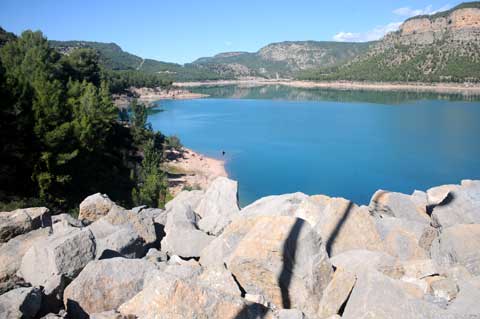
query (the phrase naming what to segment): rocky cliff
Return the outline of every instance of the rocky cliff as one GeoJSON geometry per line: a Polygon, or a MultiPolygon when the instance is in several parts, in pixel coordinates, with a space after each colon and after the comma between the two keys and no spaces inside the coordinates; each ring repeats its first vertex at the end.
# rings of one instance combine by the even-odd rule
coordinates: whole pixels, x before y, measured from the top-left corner
{"type": "Polygon", "coordinates": [[[197,60],[192,64],[204,66],[210,69],[210,70],[235,77],[250,76],[258,76],[271,78],[278,77],[289,77],[301,70],[319,67],[328,67],[340,65],[349,61],[363,53],[368,49],[371,43],[348,43],[328,42],[306,41],[287,41],[289,42],[272,43],[262,48],[257,52],[253,53],[243,52],[232,52],[222,53],[210,58],[202,58],[197,60]]]}
{"type": "Polygon", "coordinates": [[[464,181],[459,185],[446,185],[408,195],[380,190],[374,194],[369,206],[358,206],[347,199],[297,193],[263,198],[242,209],[237,206],[237,182],[220,176],[204,191],[184,191],[168,204],[165,210],[138,207],[128,210],[117,205],[105,195],[95,194],[85,199],[80,206],[78,219],[65,215],[50,216],[47,208],[32,208],[0,213],[0,318],[209,318],[228,319],[247,318],[331,318],[478,318],[480,310],[480,181],[464,181]]]}
{"type": "Polygon", "coordinates": [[[364,54],[357,57],[348,63],[338,68],[332,69],[311,70],[302,74],[300,78],[322,80],[401,81],[444,82],[480,82],[480,1],[462,4],[448,11],[438,13],[434,15],[414,17],[405,21],[397,32],[390,33],[374,45],[364,54]]]}

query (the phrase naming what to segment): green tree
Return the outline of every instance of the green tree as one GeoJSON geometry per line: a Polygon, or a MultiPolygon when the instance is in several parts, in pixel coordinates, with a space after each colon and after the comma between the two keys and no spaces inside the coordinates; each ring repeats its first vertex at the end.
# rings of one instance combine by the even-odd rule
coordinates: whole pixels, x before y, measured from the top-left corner
{"type": "Polygon", "coordinates": [[[135,205],[147,205],[151,207],[164,207],[165,202],[168,190],[168,184],[164,172],[160,170],[161,155],[156,148],[154,140],[151,139],[145,144],[143,160],[138,171],[138,182],[137,187],[132,190],[132,198],[135,205]]]}

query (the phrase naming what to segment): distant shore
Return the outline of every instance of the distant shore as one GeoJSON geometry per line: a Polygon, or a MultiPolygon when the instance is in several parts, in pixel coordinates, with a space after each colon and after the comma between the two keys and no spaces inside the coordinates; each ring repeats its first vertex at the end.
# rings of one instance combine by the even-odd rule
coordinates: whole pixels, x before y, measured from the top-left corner
{"type": "Polygon", "coordinates": [[[196,99],[208,97],[208,95],[196,93],[193,93],[185,89],[174,88],[166,89],[154,88],[156,89],[148,88],[131,88],[129,89],[131,96],[125,94],[119,95],[114,95],[113,99],[116,106],[120,108],[127,107],[131,102],[133,98],[137,98],[138,102],[144,103],[148,106],[151,106],[153,102],[160,100],[171,99],[196,99]]]}
{"type": "Polygon", "coordinates": [[[174,83],[175,87],[184,88],[206,86],[225,86],[230,85],[247,86],[281,85],[300,88],[319,88],[343,90],[360,90],[383,91],[400,91],[425,92],[471,95],[480,95],[480,84],[466,83],[411,83],[377,82],[364,82],[342,81],[321,82],[307,81],[302,81],[283,79],[275,80],[252,78],[247,79],[196,82],[182,82],[174,83]]]}
{"type": "Polygon", "coordinates": [[[169,173],[169,183],[170,193],[175,196],[184,189],[206,189],[215,178],[220,176],[229,177],[225,168],[225,161],[205,156],[187,148],[183,147],[181,152],[175,154],[174,159],[167,161],[163,168],[169,173]]]}

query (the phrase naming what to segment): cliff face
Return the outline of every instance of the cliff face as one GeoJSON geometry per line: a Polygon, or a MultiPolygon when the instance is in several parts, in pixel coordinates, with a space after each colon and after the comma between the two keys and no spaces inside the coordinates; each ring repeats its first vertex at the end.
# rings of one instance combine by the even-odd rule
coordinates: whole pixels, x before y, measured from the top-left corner
{"type": "Polygon", "coordinates": [[[328,70],[313,70],[304,75],[303,78],[318,80],[391,81],[452,82],[480,82],[480,1],[462,4],[448,11],[442,12],[428,16],[420,16],[409,19],[402,24],[399,30],[388,34],[382,40],[371,46],[367,53],[336,69],[328,70]]]}
{"type": "Polygon", "coordinates": [[[323,67],[330,67],[343,64],[358,56],[366,51],[371,43],[347,43],[304,41],[290,42],[272,43],[262,48],[257,52],[253,53],[243,52],[229,52],[219,54],[213,57],[201,58],[194,62],[194,64],[204,66],[222,74],[230,72],[231,75],[236,77],[243,76],[262,76],[267,77],[286,76],[290,76],[296,72],[310,68],[323,67]]]}
{"type": "Polygon", "coordinates": [[[435,18],[425,17],[414,18],[406,21],[400,28],[400,32],[398,33],[399,39],[402,43],[409,43],[430,44],[447,37],[457,41],[474,41],[480,38],[480,8],[466,8],[455,10],[445,16],[440,16],[435,18]]]}

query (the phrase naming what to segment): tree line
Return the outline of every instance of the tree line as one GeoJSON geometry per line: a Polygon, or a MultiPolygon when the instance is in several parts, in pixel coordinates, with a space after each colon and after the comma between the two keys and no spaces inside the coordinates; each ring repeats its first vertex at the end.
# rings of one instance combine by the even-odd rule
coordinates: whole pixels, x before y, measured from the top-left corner
{"type": "Polygon", "coordinates": [[[79,49],[63,56],[49,46],[48,42],[41,32],[26,31],[19,37],[6,41],[0,49],[0,162],[0,206],[7,207],[37,205],[46,205],[59,211],[74,209],[83,198],[95,192],[107,193],[114,200],[127,206],[145,204],[156,207],[164,205],[168,195],[166,177],[160,166],[169,139],[152,129],[147,123],[147,112],[144,105],[133,103],[131,111],[123,114],[120,121],[119,111],[112,102],[111,93],[132,85],[145,86],[146,81],[152,86],[169,84],[129,74],[117,74],[103,70],[99,63],[98,53],[91,49],[79,49]]]}

